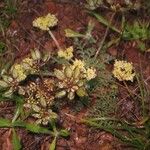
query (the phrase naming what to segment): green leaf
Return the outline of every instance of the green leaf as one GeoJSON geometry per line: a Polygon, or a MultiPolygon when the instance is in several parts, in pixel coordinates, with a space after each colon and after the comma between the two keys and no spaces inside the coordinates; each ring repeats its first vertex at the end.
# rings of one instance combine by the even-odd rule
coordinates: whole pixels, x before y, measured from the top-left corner
{"type": "Polygon", "coordinates": [[[54,132],[55,130],[56,132],[56,124],[55,119],[51,119],[50,124],[54,132]]]}
{"type": "Polygon", "coordinates": [[[141,52],[145,52],[146,50],[146,44],[144,42],[140,41],[136,42],[138,43],[138,46],[141,52]]]}
{"type": "Polygon", "coordinates": [[[0,119],[0,127],[11,127],[11,121],[7,119],[1,118],[0,119]]]}
{"type": "Polygon", "coordinates": [[[17,106],[21,107],[23,105],[24,103],[24,97],[23,97],[19,95],[13,95],[13,98],[16,102],[17,106]],[[20,104],[21,106],[19,106],[20,104]]]}
{"type": "Polygon", "coordinates": [[[136,40],[141,39],[143,41],[149,39],[150,35],[149,24],[148,27],[146,23],[144,23],[136,21],[134,23],[130,25],[128,24],[127,23],[123,32],[122,38],[126,40],[136,40]]]}
{"type": "Polygon", "coordinates": [[[20,150],[22,148],[19,137],[17,135],[14,129],[13,130],[13,135],[12,139],[13,149],[16,150],[20,150]]]}
{"type": "Polygon", "coordinates": [[[18,116],[19,118],[20,112],[20,108],[18,106],[17,109],[15,111],[14,118],[13,116],[12,123],[16,120],[17,120],[18,116]]]}
{"type": "Polygon", "coordinates": [[[51,144],[50,143],[50,147],[49,150],[55,150],[56,146],[56,139],[58,138],[55,137],[51,144]]]}
{"type": "Polygon", "coordinates": [[[7,88],[9,86],[8,83],[2,80],[0,80],[0,87],[5,88],[7,88]]]}
{"type": "Polygon", "coordinates": [[[107,43],[105,44],[104,48],[107,49],[111,47],[112,45],[116,45],[119,44],[120,40],[120,36],[119,38],[114,38],[107,43]]]}
{"type": "Polygon", "coordinates": [[[3,53],[5,49],[5,43],[1,42],[0,43],[0,53],[3,53]]]}
{"type": "Polygon", "coordinates": [[[79,97],[83,97],[88,96],[86,89],[84,87],[80,87],[76,92],[76,93],[79,97]]]}
{"type": "Polygon", "coordinates": [[[12,124],[13,127],[26,127],[26,123],[22,121],[18,120],[16,122],[15,120],[12,124]]]}
{"type": "Polygon", "coordinates": [[[41,56],[41,54],[39,50],[37,49],[33,49],[35,50],[31,50],[31,55],[33,60],[40,60],[41,56]]]}
{"type": "Polygon", "coordinates": [[[95,25],[93,21],[91,19],[88,23],[87,33],[91,33],[93,30],[95,25]]]}
{"type": "Polygon", "coordinates": [[[68,130],[62,129],[61,131],[60,129],[60,133],[59,131],[60,136],[64,137],[68,137],[70,134],[68,130]]]}
{"type": "Polygon", "coordinates": [[[0,127],[26,127],[26,123],[22,121],[14,121],[12,124],[12,121],[7,119],[1,118],[0,119],[0,127]]]}
{"type": "Polygon", "coordinates": [[[38,126],[40,125],[30,124],[26,124],[26,129],[30,131],[30,132],[37,133],[49,134],[53,134],[53,132],[45,128],[38,126]]]}
{"type": "Polygon", "coordinates": [[[121,31],[119,30],[115,27],[109,24],[111,23],[107,22],[109,21],[107,20],[102,16],[96,13],[90,11],[90,15],[91,14],[96,17],[97,20],[104,25],[107,26],[114,31],[120,34],[121,34],[121,31]]]}
{"type": "Polygon", "coordinates": [[[10,87],[10,89],[5,92],[2,96],[8,98],[12,98],[13,92],[14,92],[12,87],[10,87]]]}
{"type": "Polygon", "coordinates": [[[74,31],[70,29],[65,29],[65,36],[68,37],[74,38],[77,37],[84,37],[85,35],[74,31]]]}

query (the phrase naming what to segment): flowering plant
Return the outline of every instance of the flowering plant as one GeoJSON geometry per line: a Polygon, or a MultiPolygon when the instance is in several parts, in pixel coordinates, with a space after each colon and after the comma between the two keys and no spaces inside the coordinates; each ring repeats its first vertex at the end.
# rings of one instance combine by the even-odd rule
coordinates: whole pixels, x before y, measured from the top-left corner
{"type": "Polygon", "coordinates": [[[58,57],[66,59],[66,60],[70,60],[73,56],[73,46],[70,46],[70,47],[64,50],[59,50],[58,53],[58,57]]]}
{"type": "Polygon", "coordinates": [[[38,28],[44,31],[48,31],[48,33],[49,33],[51,37],[54,41],[58,49],[60,50],[61,48],[57,40],[54,35],[51,31],[50,28],[56,26],[58,22],[58,20],[54,14],[49,14],[51,13],[47,14],[46,16],[36,18],[33,22],[33,24],[32,22],[33,26],[38,28]]]}
{"type": "Polygon", "coordinates": [[[95,68],[90,66],[85,62],[83,58],[78,59],[74,56],[74,52],[73,45],[63,50],[50,30],[50,27],[56,26],[58,21],[55,15],[49,14],[45,16],[37,18],[33,22],[33,26],[45,31],[48,31],[51,36],[56,44],[58,48],[58,58],[64,58],[66,63],[61,63],[60,68],[55,68],[51,72],[47,72],[46,76],[42,74],[41,67],[45,65],[50,60],[51,56],[50,52],[42,52],[37,49],[33,49],[29,55],[21,60],[15,62],[6,73],[2,75],[2,80],[0,80],[0,87],[6,90],[4,94],[5,97],[11,97],[14,92],[24,97],[24,110],[29,110],[31,116],[35,118],[35,123],[40,124],[46,125],[52,120],[57,118],[57,113],[53,112],[52,107],[57,99],[67,95],[68,100],[73,100],[77,94],[80,97],[88,96],[87,89],[87,85],[88,81],[92,80],[97,76],[95,68]],[[27,80],[31,78],[34,77],[33,81],[27,80]],[[30,78],[29,75],[33,75],[30,78]]]}
{"type": "Polygon", "coordinates": [[[63,65],[61,70],[55,69],[54,73],[56,77],[58,80],[58,88],[61,89],[56,95],[56,97],[60,98],[64,96],[68,93],[67,97],[71,100],[74,99],[75,95],[75,93],[80,97],[82,97],[87,96],[86,87],[86,82],[96,77],[96,69],[90,68],[85,69],[85,65],[84,61],[83,61],[76,59],[77,60],[73,61],[73,64],[69,65],[63,65]]]}
{"type": "Polygon", "coordinates": [[[36,50],[32,50],[30,55],[27,57],[26,57],[19,62],[15,62],[11,67],[9,71],[2,74],[2,79],[0,81],[0,87],[8,89],[3,95],[5,97],[11,97],[13,93],[14,92],[18,90],[18,85],[19,87],[20,82],[24,81],[27,77],[28,75],[33,74],[38,74],[40,67],[44,65],[50,58],[50,53],[48,52],[43,55],[42,54],[39,50],[35,49],[36,50]]]}
{"type": "Polygon", "coordinates": [[[55,15],[49,13],[45,16],[39,17],[34,20],[33,22],[33,26],[45,31],[48,31],[50,27],[53,27],[57,25],[58,21],[58,20],[55,15]]]}
{"type": "Polygon", "coordinates": [[[120,81],[125,81],[123,80],[128,81],[134,82],[133,81],[135,75],[134,70],[132,63],[130,63],[126,61],[122,61],[116,60],[114,64],[113,74],[115,78],[116,78],[120,81]]]}

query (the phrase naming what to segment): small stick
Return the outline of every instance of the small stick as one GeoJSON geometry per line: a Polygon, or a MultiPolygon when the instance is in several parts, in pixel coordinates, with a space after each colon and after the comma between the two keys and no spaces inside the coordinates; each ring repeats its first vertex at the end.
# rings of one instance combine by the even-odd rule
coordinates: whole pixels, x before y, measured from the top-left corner
{"type": "MultiPolygon", "coordinates": [[[[118,103],[118,105],[123,101],[129,97],[130,97],[129,93],[127,96],[121,99],[118,103]]],[[[133,93],[136,92],[139,87],[138,84],[134,90],[132,90],[133,93]]],[[[146,82],[150,79],[150,75],[148,78],[143,81],[146,82]]]]}
{"type": "Polygon", "coordinates": [[[103,38],[97,51],[96,52],[95,57],[94,55],[95,59],[96,59],[99,53],[102,48],[108,34],[108,32],[110,28],[110,26],[115,15],[115,13],[113,13],[110,19],[110,22],[106,29],[105,33],[103,38]]]}
{"type": "Polygon", "coordinates": [[[53,34],[49,29],[48,32],[52,38],[56,45],[59,51],[60,49],[61,51],[61,48],[57,40],[53,34]]]}

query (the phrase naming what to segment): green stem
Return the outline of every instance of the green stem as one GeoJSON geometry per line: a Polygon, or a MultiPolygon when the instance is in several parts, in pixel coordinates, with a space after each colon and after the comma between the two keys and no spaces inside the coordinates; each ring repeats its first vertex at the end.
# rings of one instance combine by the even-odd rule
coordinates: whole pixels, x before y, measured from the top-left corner
{"type": "Polygon", "coordinates": [[[20,114],[20,108],[18,106],[14,116],[12,120],[12,123],[14,123],[20,114]]]}

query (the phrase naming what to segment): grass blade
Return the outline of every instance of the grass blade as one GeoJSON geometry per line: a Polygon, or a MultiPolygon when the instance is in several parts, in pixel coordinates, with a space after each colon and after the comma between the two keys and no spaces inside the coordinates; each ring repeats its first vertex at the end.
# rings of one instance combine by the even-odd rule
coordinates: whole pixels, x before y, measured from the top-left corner
{"type": "Polygon", "coordinates": [[[121,31],[119,30],[115,27],[109,24],[111,23],[107,21],[104,17],[99,14],[92,12],[89,13],[91,14],[95,17],[96,17],[97,20],[104,25],[107,26],[114,31],[120,34],[121,34],[121,31]]]}
{"type": "Polygon", "coordinates": [[[49,150],[55,150],[56,146],[56,136],[50,145],[49,150]]]}
{"type": "Polygon", "coordinates": [[[27,123],[26,125],[26,129],[31,132],[36,133],[49,134],[50,134],[54,135],[55,134],[51,131],[45,128],[38,125],[32,124],[27,123]]]}
{"type": "Polygon", "coordinates": [[[11,127],[11,121],[7,119],[1,118],[0,119],[0,127],[11,127]]]}
{"type": "Polygon", "coordinates": [[[15,130],[13,128],[13,134],[12,139],[13,149],[16,150],[21,150],[22,147],[20,141],[19,137],[17,135],[15,130]]]}

